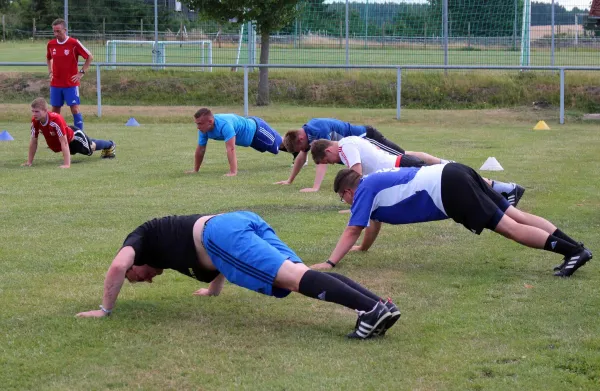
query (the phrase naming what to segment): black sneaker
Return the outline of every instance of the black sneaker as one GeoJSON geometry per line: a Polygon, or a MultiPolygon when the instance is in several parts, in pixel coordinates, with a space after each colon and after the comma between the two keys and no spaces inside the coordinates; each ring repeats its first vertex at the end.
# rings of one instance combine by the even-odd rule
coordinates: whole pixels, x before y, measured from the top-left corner
{"type": "Polygon", "coordinates": [[[391,313],[385,304],[380,301],[370,312],[359,311],[358,317],[354,331],[346,336],[349,338],[356,339],[366,339],[373,335],[379,335],[386,324],[388,319],[391,315],[391,313]]]}
{"type": "Polygon", "coordinates": [[[401,313],[397,306],[392,302],[391,298],[388,298],[387,302],[385,304],[387,308],[390,312],[391,316],[387,319],[385,324],[378,335],[379,336],[384,336],[387,330],[393,326],[399,319],[401,315],[401,313]]]}
{"type": "Polygon", "coordinates": [[[525,191],[525,188],[515,183],[513,183],[514,187],[512,191],[508,193],[502,192],[504,193],[501,193],[513,207],[516,207],[518,204],[525,191]]]}
{"type": "Polygon", "coordinates": [[[584,248],[580,248],[578,252],[575,253],[566,259],[566,262],[563,262],[562,268],[554,273],[554,276],[565,277],[569,277],[578,269],[590,260],[592,259],[593,255],[588,249],[584,248]]]}
{"type": "Polygon", "coordinates": [[[111,159],[116,157],[116,143],[115,145],[114,141],[110,140],[111,144],[112,143],[111,147],[107,148],[102,150],[101,154],[101,158],[104,159],[111,159]]]}
{"type": "MultiPolygon", "coordinates": [[[[564,268],[569,258],[568,256],[565,256],[561,264],[554,267],[553,270],[554,271],[558,271],[564,268]]],[[[578,246],[582,248],[586,248],[585,247],[583,242],[578,242],[578,246]]],[[[589,249],[585,249],[588,250],[589,253],[589,249]]]]}

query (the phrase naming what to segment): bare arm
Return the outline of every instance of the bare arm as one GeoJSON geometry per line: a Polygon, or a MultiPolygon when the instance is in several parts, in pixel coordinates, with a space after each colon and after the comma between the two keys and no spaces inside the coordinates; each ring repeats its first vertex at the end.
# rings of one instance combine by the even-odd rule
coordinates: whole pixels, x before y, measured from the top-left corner
{"type": "Polygon", "coordinates": [[[237,162],[235,144],[236,138],[235,136],[224,143],[226,144],[226,148],[227,156],[230,168],[230,172],[224,175],[228,176],[233,176],[237,175],[237,162]]]}
{"type": "Polygon", "coordinates": [[[362,164],[360,163],[356,163],[350,168],[356,172],[361,175],[363,174],[362,169],[362,164]]]}
{"type": "Polygon", "coordinates": [[[67,137],[63,135],[59,137],[59,140],[61,145],[61,149],[63,156],[64,161],[60,168],[70,168],[70,151],[67,139],[67,137]]]}
{"type": "Polygon", "coordinates": [[[28,158],[27,162],[22,165],[25,166],[31,166],[34,159],[34,157],[36,153],[38,145],[38,138],[34,137],[31,137],[29,147],[28,154],[28,158]]]}
{"type": "Polygon", "coordinates": [[[315,179],[314,180],[313,186],[312,188],[308,188],[302,189],[299,191],[304,192],[315,192],[319,190],[327,170],[327,164],[318,164],[316,167],[315,179]]]}
{"type": "MultiPolygon", "coordinates": [[[[347,226],[340,238],[335,248],[329,258],[329,261],[336,264],[340,262],[343,257],[347,254],[358,239],[364,227],[356,226],[347,226]]],[[[329,269],[333,267],[327,263],[322,263],[311,266],[311,268],[316,269],[329,269]]]]}
{"type": "Polygon", "coordinates": [[[198,172],[203,160],[205,154],[206,148],[206,146],[202,146],[198,145],[195,151],[194,158],[194,169],[189,171],[184,172],[188,174],[189,174],[198,172]]]}
{"type": "Polygon", "coordinates": [[[371,220],[369,226],[365,229],[365,233],[362,241],[359,246],[354,246],[352,249],[356,251],[367,251],[372,245],[376,239],[383,223],[377,221],[371,220]]]}
{"type": "Polygon", "coordinates": [[[220,274],[210,283],[208,288],[202,288],[195,292],[194,291],[194,295],[201,296],[218,296],[224,286],[225,278],[223,274],[220,274]]]}
{"type": "Polygon", "coordinates": [[[299,152],[294,161],[293,167],[289,177],[287,180],[283,181],[276,182],[275,184],[291,184],[295,178],[299,173],[303,167],[304,164],[306,160],[307,153],[306,151],[302,151],[300,152],[299,152]]]}
{"type": "MultiPolygon", "coordinates": [[[[116,302],[119,293],[125,279],[125,275],[128,269],[133,265],[135,257],[135,251],[130,245],[121,249],[114,259],[106,275],[104,283],[104,291],[102,305],[106,310],[112,311],[116,302]]],[[[108,316],[108,314],[101,310],[93,310],[91,311],[78,313],[76,317],[101,317],[108,316]]]]}
{"type": "Polygon", "coordinates": [[[47,59],[48,72],[50,80],[51,82],[53,77],[52,72],[52,59],[47,59]]]}

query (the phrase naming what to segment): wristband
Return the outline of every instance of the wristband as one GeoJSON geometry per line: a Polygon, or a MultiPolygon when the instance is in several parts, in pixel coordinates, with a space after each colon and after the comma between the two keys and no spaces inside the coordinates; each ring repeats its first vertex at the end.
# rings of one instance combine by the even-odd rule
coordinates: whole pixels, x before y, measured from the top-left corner
{"type": "Polygon", "coordinates": [[[112,312],[112,310],[110,310],[106,309],[103,305],[100,305],[99,307],[101,311],[105,313],[108,316],[110,316],[112,312]]]}
{"type": "Polygon", "coordinates": [[[83,68],[79,70],[79,73],[84,74],[85,74],[85,70],[83,68]]]}
{"type": "Polygon", "coordinates": [[[336,263],[331,262],[333,261],[328,260],[325,262],[333,267],[337,266],[336,265],[336,263]]]}

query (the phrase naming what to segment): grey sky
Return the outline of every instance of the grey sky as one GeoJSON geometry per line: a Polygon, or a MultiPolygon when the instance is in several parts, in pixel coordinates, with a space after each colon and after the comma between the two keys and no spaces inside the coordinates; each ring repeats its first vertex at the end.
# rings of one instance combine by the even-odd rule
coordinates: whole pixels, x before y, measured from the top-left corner
{"type": "MultiPolygon", "coordinates": [[[[589,9],[591,2],[590,0],[555,0],[555,4],[560,4],[568,10],[570,10],[574,7],[578,7],[580,9],[589,9]]],[[[371,3],[425,3],[425,0],[368,0],[368,2],[371,3]]],[[[553,2],[551,0],[532,0],[536,2],[549,3],[553,2]]],[[[344,0],[326,0],[326,3],[340,2],[344,0]]],[[[360,2],[365,2],[366,0],[360,0],[360,2]]],[[[352,2],[352,0],[349,1],[352,2]]]]}

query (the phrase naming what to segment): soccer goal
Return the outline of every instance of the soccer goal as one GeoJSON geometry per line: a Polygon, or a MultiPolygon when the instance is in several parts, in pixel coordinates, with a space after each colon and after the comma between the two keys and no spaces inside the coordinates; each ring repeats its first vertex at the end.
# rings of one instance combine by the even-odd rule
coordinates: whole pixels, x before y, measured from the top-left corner
{"type": "MultiPolygon", "coordinates": [[[[106,43],[106,62],[114,64],[111,69],[115,69],[119,62],[146,62],[151,53],[151,62],[157,65],[154,69],[165,69],[161,64],[166,64],[167,54],[171,55],[170,59],[174,58],[173,62],[187,63],[192,62],[202,64],[212,65],[212,41],[208,40],[178,41],[160,41],[122,40],[108,40],[106,43]],[[167,53],[167,47],[169,47],[169,52],[167,53]]],[[[212,67],[202,67],[203,71],[207,69],[212,72],[212,67]]]]}

